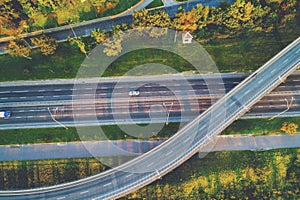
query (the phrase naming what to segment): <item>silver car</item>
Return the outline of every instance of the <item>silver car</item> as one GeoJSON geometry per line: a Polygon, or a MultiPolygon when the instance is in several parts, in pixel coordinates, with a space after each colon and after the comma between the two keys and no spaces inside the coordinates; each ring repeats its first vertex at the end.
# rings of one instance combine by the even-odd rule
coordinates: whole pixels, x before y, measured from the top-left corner
{"type": "Polygon", "coordinates": [[[129,91],[129,96],[134,97],[141,95],[139,94],[141,93],[137,90],[133,90],[129,91]]]}

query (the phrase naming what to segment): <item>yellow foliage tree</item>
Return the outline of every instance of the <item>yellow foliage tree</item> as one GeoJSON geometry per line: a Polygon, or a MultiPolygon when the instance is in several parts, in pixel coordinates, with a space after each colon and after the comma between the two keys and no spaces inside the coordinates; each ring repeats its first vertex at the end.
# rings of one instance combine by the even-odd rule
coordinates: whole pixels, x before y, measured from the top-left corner
{"type": "Polygon", "coordinates": [[[280,130],[285,132],[286,133],[290,135],[294,135],[295,134],[298,127],[298,125],[294,123],[290,123],[284,122],[280,130]]]}

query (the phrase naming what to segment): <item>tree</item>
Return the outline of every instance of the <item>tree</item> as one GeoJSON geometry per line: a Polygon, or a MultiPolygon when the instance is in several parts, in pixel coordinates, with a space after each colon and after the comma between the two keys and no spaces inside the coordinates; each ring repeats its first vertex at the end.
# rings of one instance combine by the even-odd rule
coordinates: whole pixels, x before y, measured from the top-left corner
{"type": "Polygon", "coordinates": [[[10,55],[15,56],[24,57],[28,59],[32,59],[29,56],[31,51],[31,47],[27,45],[24,41],[25,40],[17,39],[15,40],[11,40],[8,45],[7,49],[10,55]]]}
{"type": "Polygon", "coordinates": [[[198,20],[197,25],[198,23],[198,29],[201,29],[207,26],[208,23],[212,23],[214,20],[212,13],[209,7],[208,6],[204,6],[204,8],[202,4],[198,4],[194,10],[196,11],[194,11],[196,16],[198,20]]]}
{"type": "Polygon", "coordinates": [[[130,27],[126,24],[119,24],[112,27],[112,33],[113,35],[122,34],[122,32],[124,32],[128,30],[129,28],[130,27]]]}
{"type": "Polygon", "coordinates": [[[275,22],[275,27],[278,26],[285,26],[287,21],[288,21],[295,18],[297,13],[297,1],[299,4],[299,1],[295,0],[265,0],[265,2],[264,2],[266,6],[270,7],[271,12],[270,13],[270,17],[272,17],[271,21],[275,22]]]}
{"type": "Polygon", "coordinates": [[[105,40],[103,43],[104,47],[105,46],[107,47],[104,49],[104,53],[108,56],[117,56],[122,50],[122,45],[123,35],[117,34],[119,35],[114,35],[112,39],[105,40]]]}
{"type": "Polygon", "coordinates": [[[175,28],[179,30],[186,31],[195,31],[198,27],[198,19],[196,14],[196,10],[194,9],[190,10],[192,11],[186,12],[185,10],[179,9],[179,12],[175,14],[174,23],[175,28]]]}
{"type": "Polygon", "coordinates": [[[79,46],[78,47],[82,53],[84,53],[86,57],[88,57],[87,55],[86,46],[85,48],[85,43],[83,42],[81,37],[71,38],[69,36],[67,40],[73,45],[79,46]]]}
{"type": "Polygon", "coordinates": [[[31,38],[31,42],[38,47],[39,47],[42,54],[48,56],[46,55],[51,55],[55,53],[57,46],[58,46],[55,38],[44,35],[41,36],[37,38],[31,38]]]}
{"type": "Polygon", "coordinates": [[[17,34],[21,32],[22,26],[20,26],[20,23],[24,24],[24,19],[25,21],[28,17],[23,13],[22,12],[22,7],[18,1],[5,0],[1,0],[0,3],[0,34],[4,34],[11,35],[17,34]]]}
{"type": "Polygon", "coordinates": [[[97,44],[103,42],[107,37],[107,33],[104,31],[102,31],[99,29],[95,30],[94,29],[91,33],[91,37],[95,40],[97,44]]]}
{"type": "Polygon", "coordinates": [[[149,10],[143,9],[139,11],[134,11],[132,15],[133,17],[133,22],[131,24],[132,27],[135,28],[142,27],[146,27],[147,25],[147,21],[148,17],[147,19],[149,12],[147,11],[149,10]]]}
{"type": "Polygon", "coordinates": [[[231,32],[235,32],[239,31],[243,28],[249,27],[251,23],[252,15],[254,7],[252,3],[250,2],[246,2],[242,0],[239,0],[234,3],[226,10],[222,12],[222,11],[218,13],[217,22],[218,25],[221,25],[228,29],[231,32]]]}
{"type": "Polygon", "coordinates": [[[154,37],[157,38],[167,33],[167,29],[171,24],[171,20],[168,15],[165,11],[150,12],[147,10],[143,9],[143,10],[136,12],[133,13],[133,17],[134,19],[131,26],[136,29],[140,29],[141,32],[150,36],[150,37],[154,37]]]}
{"type": "Polygon", "coordinates": [[[294,135],[295,134],[298,127],[298,125],[294,123],[292,123],[284,122],[280,130],[285,132],[286,133],[290,135],[294,135]]]}

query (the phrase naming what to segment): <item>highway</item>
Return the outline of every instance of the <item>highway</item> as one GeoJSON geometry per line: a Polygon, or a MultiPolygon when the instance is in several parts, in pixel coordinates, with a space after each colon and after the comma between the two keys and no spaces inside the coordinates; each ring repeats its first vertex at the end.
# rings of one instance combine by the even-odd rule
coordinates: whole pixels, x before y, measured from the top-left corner
{"type": "Polygon", "coordinates": [[[209,108],[167,141],[143,155],[120,166],[107,171],[103,173],[73,182],[45,188],[40,188],[27,190],[1,191],[0,196],[3,199],[102,199],[111,199],[120,197],[132,192],[160,178],[180,165],[196,153],[205,144],[209,143],[213,138],[245,113],[266,94],[270,92],[285,80],[294,71],[300,66],[300,37],[296,40],[251,75],[245,79],[237,86],[220,99],[209,108]]]}
{"type": "MultiPolygon", "coordinates": [[[[83,141],[79,142],[57,143],[25,144],[27,145],[0,145],[0,161],[27,160],[52,159],[69,158],[94,157],[110,157],[112,163],[114,158],[119,162],[120,157],[119,156],[132,158],[133,155],[138,156],[143,153],[145,153],[155,147],[164,142],[165,140],[118,140],[114,141],[83,141]],[[84,146],[88,146],[95,151],[89,152],[84,146]],[[117,145],[118,149],[112,147],[117,145]]],[[[221,135],[216,137],[216,145],[211,149],[202,149],[203,152],[220,151],[262,150],[266,150],[284,148],[300,148],[300,133],[293,136],[285,134],[280,134],[278,135],[269,135],[265,136],[249,135],[221,135]]]]}
{"type": "MultiPolygon", "coordinates": [[[[166,121],[165,113],[170,112],[168,122],[189,122],[212,105],[218,99],[222,96],[224,92],[228,92],[244,79],[248,76],[245,74],[223,74],[224,87],[220,87],[213,91],[209,91],[206,83],[202,76],[198,75],[185,77],[188,81],[188,85],[175,84],[171,81],[166,80],[164,75],[157,77],[155,85],[151,76],[147,78],[143,77],[139,82],[142,86],[138,88],[141,96],[129,98],[128,91],[136,84],[130,79],[119,85],[115,80],[109,80],[103,83],[99,83],[96,92],[98,122],[92,119],[92,110],[90,98],[94,91],[91,85],[94,83],[83,83],[83,90],[79,92],[84,98],[84,102],[77,102],[82,110],[81,117],[81,126],[118,124],[123,123],[149,123],[150,120],[153,122],[162,123],[166,121]],[[155,111],[159,115],[155,115],[150,119],[150,110],[153,105],[159,105],[163,108],[155,111]],[[128,120],[128,112],[134,120],[128,120]],[[192,87],[193,91],[186,91],[192,87]],[[183,90],[188,92],[183,94],[183,90]]],[[[12,118],[8,120],[0,120],[0,130],[10,129],[58,127],[62,125],[55,122],[52,117],[67,126],[74,126],[73,107],[77,105],[72,100],[76,93],[71,80],[62,83],[52,84],[55,80],[47,83],[39,82],[24,82],[0,83],[0,110],[8,110],[12,111],[12,118]]],[[[290,108],[280,116],[300,116],[300,74],[294,74],[272,92],[257,103],[243,118],[266,117],[272,117],[285,110],[290,103],[290,108]]],[[[213,83],[214,75],[211,75],[209,83],[213,83]]]]}

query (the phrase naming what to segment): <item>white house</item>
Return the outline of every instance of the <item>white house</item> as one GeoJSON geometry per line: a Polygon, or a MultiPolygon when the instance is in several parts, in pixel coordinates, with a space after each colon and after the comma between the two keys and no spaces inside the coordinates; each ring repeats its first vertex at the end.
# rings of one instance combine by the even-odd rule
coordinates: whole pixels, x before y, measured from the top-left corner
{"type": "Polygon", "coordinates": [[[193,36],[188,32],[183,32],[182,35],[182,40],[183,44],[187,44],[192,42],[193,36]]]}

